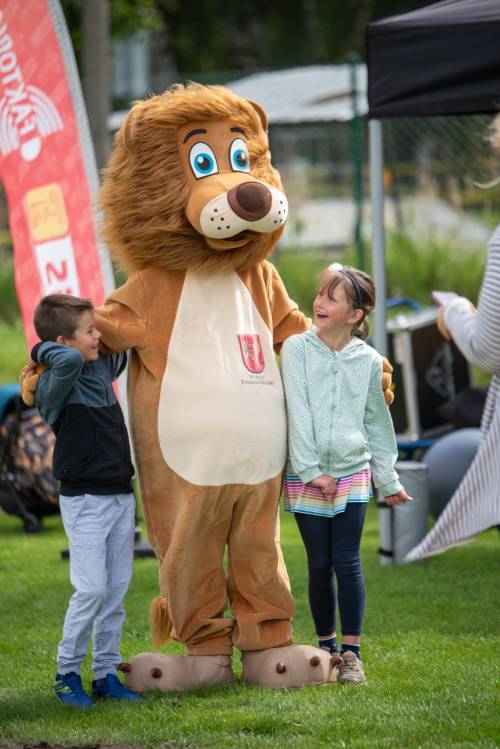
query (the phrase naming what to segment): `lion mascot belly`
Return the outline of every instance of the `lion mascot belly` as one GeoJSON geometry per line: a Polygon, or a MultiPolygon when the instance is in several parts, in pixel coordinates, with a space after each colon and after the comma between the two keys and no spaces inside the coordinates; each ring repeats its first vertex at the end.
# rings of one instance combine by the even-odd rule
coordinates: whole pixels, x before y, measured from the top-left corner
{"type": "Polygon", "coordinates": [[[236,273],[231,270],[206,274],[187,272],[170,341],[167,364],[162,382],[158,413],[158,433],[161,451],[165,461],[179,476],[196,485],[217,486],[228,484],[259,484],[279,474],[285,460],[286,426],[283,391],[273,349],[272,334],[253,302],[250,293],[236,273]]]}
{"type": "Polygon", "coordinates": [[[134,105],[118,135],[101,193],[104,237],[116,260],[130,273],[128,282],[112,294],[96,314],[104,345],[111,351],[130,349],[129,396],[130,421],[149,539],[159,561],[160,596],[152,602],[150,617],[154,642],[159,644],[172,638],[186,646],[187,656],[140,654],[127,665],[126,684],[140,691],[151,689],[176,690],[234,680],[230,657],[234,646],[242,651],[244,679],[271,687],[286,687],[335,681],[335,666],[323,650],[291,644],[291,619],[294,607],[279,541],[279,497],[286,450],[286,423],[284,397],[275,354],[288,336],[306,330],[309,324],[288,296],[276,269],[266,260],[282,232],[288,209],[278,174],[270,164],[265,115],[258,105],[240,98],[224,88],[188,84],[134,105]],[[225,574],[223,563],[226,550],[228,562],[225,574]]]}

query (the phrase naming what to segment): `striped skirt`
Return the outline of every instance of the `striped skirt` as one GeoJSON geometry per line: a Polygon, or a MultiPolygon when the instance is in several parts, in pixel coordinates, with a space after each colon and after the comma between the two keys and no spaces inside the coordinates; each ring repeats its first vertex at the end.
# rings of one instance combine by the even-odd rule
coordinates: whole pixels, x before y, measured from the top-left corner
{"type": "Polygon", "coordinates": [[[297,476],[289,472],[285,472],[283,489],[284,497],[284,507],[286,511],[294,513],[303,513],[321,516],[332,517],[343,512],[348,502],[368,502],[373,495],[371,484],[371,470],[367,468],[359,472],[336,479],[337,491],[332,500],[325,499],[320,488],[307,484],[303,484],[297,476]]]}

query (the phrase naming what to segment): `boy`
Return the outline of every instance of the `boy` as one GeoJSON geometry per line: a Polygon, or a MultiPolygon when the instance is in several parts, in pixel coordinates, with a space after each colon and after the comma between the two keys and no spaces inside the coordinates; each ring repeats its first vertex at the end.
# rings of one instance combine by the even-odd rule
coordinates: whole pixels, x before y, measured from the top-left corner
{"type": "Polygon", "coordinates": [[[35,393],[35,404],[56,435],[52,472],[61,483],[60,510],[70,547],[70,578],[75,591],[70,600],[58,649],[55,693],[61,702],[80,708],[91,707],[94,703],[81,685],[80,666],[86,654],[91,630],[93,625],[93,667],[92,697],[122,700],[141,700],[139,695],[125,688],[117,678],[116,669],[121,660],[120,647],[121,630],[125,615],[123,602],[132,574],[135,504],[130,482],[133,474],[127,430],[111,384],[126,367],[126,354],[106,355],[99,352],[99,333],[95,326],[93,305],[90,300],[64,295],[51,295],[43,298],[35,310],[34,325],[41,342],[35,345],[31,353],[32,362],[27,370],[39,363],[49,366],[40,376],[35,393]]]}

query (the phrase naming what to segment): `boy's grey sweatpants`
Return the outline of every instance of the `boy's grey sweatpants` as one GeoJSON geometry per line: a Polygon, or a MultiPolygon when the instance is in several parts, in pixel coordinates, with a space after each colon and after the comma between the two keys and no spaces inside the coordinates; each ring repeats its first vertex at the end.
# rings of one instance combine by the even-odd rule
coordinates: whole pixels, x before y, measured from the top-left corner
{"type": "Polygon", "coordinates": [[[135,517],[135,502],[132,494],[107,495],[85,495],[70,497],[60,496],[61,515],[69,542],[70,558],[70,579],[75,591],[70,600],[64,623],[63,637],[59,644],[57,657],[58,673],[65,674],[72,672],[80,673],[80,666],[86,655],[91,631],[93,626],[92,668],[95,679],[103,678],[107,673],[116,673],[116,667],[121,662],[120,649],[121,631],[125,616],[123,601],[128,588],[132,572],[135,517]]]}

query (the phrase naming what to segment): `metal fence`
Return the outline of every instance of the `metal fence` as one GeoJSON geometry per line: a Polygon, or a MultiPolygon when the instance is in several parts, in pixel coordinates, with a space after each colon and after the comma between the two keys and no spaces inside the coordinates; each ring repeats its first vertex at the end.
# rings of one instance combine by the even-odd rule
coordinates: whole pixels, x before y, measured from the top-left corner
{"type": "Polygon", "coordinates": [[[396,201],[401,201],[407,196],[419,196],[441,201],[472,218],[488,223],[495,222],[500,216],[500,190],[498,186],[483,190],[478,184],[485,185],[500,176],[500,154],[493,153],[488,137],[492,117],[487,115],[420,118],[397,118],[383,122],[387,193],[396,201]]]}
{"type": "MultiPolygon", "coordinates": [[[[385,205],[387,229],[442,241],[452,240],[464,245],[478,246],[483,244],[500,218],[500,186],[480,188],[500,176],[500,154],[493,152],[488,137],[492,117],[488,115],[388,119],[383,122],[386,200],[385,205]]],[[[361,219],[365,242],[370,238],[369,169],[367,123],[364,117],[360,122],[360,146],[354,122],[274,128],[270,132],[273,161],[280,171],[291,204],[290,223],[284,244],[290,247],[342,247],[355,242],[356,222],[361,219]]]]}

